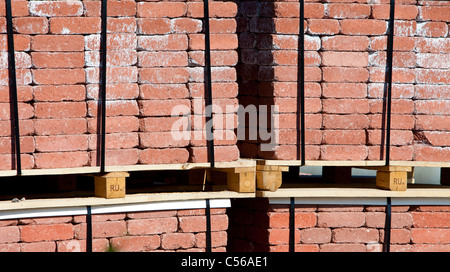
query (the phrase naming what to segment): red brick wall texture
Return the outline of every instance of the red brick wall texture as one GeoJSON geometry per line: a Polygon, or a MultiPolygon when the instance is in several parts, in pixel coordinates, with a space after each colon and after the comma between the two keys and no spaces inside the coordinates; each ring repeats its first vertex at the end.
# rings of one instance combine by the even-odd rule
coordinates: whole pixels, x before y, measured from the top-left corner
{"type": "MultiPolygon", "coordinates": [[[[206,247],[205,237],[206,229],[206,218],[204,209],[193,209],[189,210],[177,210],[121,213],[92,215],[92,248],[94,252],[102,252],[111,248],[116,251],[128,252],[137,251],[181,251],[204,252],[206,247]]],[[[86,234],[87,228],[85,214],[75,216],[67,216],[0,220],[0,252],[63,252],[86,251],[86,234]]],[[[228,217],[225,213],[226,209],[217,208],[211,210],[211,243],[213,252],[221,252],[226,251],[228,222],[228,217]]]]}
{"type": "MultiPolygon", "coordinates": [[[[299,252],[380,252],[383,248],[385,221],[385,206],[349,205],[295,205],[295,250],[299,252]]],[[[229,250],[256,252],[287,252],[289,248],[289,205],[269,204],[266,198],[256,200],[236,200],[230,215],[229,250]]],[[[436,251],[450,252],[450,210],[449,206],[392,206],[391,237],[390,252],[416,252],[436,251]]]]}
{"type": "MultiPolygon", "coordinates": [[[[164,164],[207,161],[206,137],[173,139],[170,133],[173,124],[189,125],[188,135],[204,131],[204,30],[202,1],[108,1],[106,165],[164,164]],[[184,118],[170,116],[175,105],[184,118]]],[[[22,160],[23,169],[97,166],[99,75],[100,24],[100,1],[29,1],[13,0],[13,6],[22,160]]],[[[221,126],[222,118],[216,124],[216,161],[233,161],[241,157],[285,159],[297,159],[297,82],[299,11],[299,1],[212,1],[210,7],[212,80],[213,101],[224,113],[226,105],[233,109],[226,114],[232,126],[221,126]],[[279,105],[279,125],[273,130],[279,134],[276,151],[260,151],[261,140],[241,140],[238,145],[235,133],[237,104],[279,105]],[[218,134],[228,135],[220,140],[218,134]]],[[[389,9],[388,0],[310,0],[305,3],[305,29],[306,157],[310,160],[383,160],[383,98],[387,25],[389,9]]],[[[397,0],[394,51],[391,160],[450,161],[450,72],[449,5],[447,1],[397,0]]],[[[13,165],[9,90],[5,7],[1,0],[0,9],[0,170],[11,170],[13,165]]]]}

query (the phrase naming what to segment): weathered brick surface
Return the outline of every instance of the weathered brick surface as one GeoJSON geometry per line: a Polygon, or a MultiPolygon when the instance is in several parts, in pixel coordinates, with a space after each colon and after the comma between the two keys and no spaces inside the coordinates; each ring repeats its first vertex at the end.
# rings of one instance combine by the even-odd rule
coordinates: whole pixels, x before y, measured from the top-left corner
{"type": "MultiPolygon", "coordinates": [[[[201,162],[208,161],[203,148],[197,146],[205,141],[204,136],[194,141],[188,139],[174,140],[170,132],[176,120],[184,119],[183,115],[195,114],[204,115],[204,109],[192,107],[193,97],[204,101],[204,40],[203,5],[201,1],[180,2],[162,1],[150,2],[134,1],[108,1],[107,71],[106,142],[107,164],[116,165],[183,163],[190,161],[201,162]],[[160,133],[161,123],[166,126],[165,133],[160,133]],[[165,122],[172,114],[173,123],[165,122]],[[140,122],[145,122],[145,127],[140,128],[140,122]]],[[[96,154],[99,150],[97,139],[100,131],[99,109],[101,2],[73,1],[69,3],[62,1],[15,1],[12,5],[17,68],[20,128],[22,134],[32,137],[34,148],[25,143],[21,150],[27,157],[22,164],[22,168],[52,168],[94,166],[98,165],[96,154]]],[[[238,45],[236,16],[238,8],[235,2],[216,2],[211,5],[212,59],[214,98],[221,98],[220,107],[237,104],[237,78],[235,67],[238,61],[237,49],[238,45]]],[[[0,39],[0,102],[1,140],[11,139],[7,123],[10,119],[8,77],[8,53],[5,24],[1,24],[0,39]]],[[[230,131],[230,139],[219,144],[230,149],[219,150],[218,161],[232,161],[239,158],[233,127],[230,131]],[[222,151],[230,154],[221,155],[222,151]]],[[[0,169],[6,170],[11,168],[11,163],[7,163],[7,151],[3,160],[0,169]]],[[[191,136],[192,124],[185,124],[186,136],[191,136]]],[[[4,0],[0,10],[1,19],[5,19],[4,0]]],[[[195,123],[195,127],[204,129],[204,124],[195,123]]]]}
{"type": "MultiPolygon", "coordinates": [[[[305,80],[306,144],[306,158],[310,160],[384,160],[383,144],[381,136],[385,127],[382,116],[387,112],[383,105],[389,11],[389,1],[356,1],[334,0],[330,1],[308,1],[304,7],[305,51],[305,80]],[[323,121],[319,126],[319,135],[308,135],[308,131],[318,129],[309,125],[308,119],[320,117],[323,121]],[[317,95],[311,83],[317,84],[319,91],[317,95]],[[319,102],[311,100],[310,97],[317,97],[319,102]]],[[[443,135],[435,141],[429,133],[438,130],[448,133],[448,128],[444,123],[450,123],[447,103],[450,98],[448,77],[450,50],[448,40],[448,4],[441,1],[396,1],[394,38],[392,102],[392,160],[412,161],[450,161],[448,147],[450,138],[443,135]]],[[[279,1],[244,1],[240,3],[241,11],[238,15],[239,44],[241,48],[238,68],[241,104],[278,105],[280,112],[299,112],[297,80],[298,56],[299,7],[299,3],[279,1]],[[280,97],[291,97],[288,105],[277,103],[280,97]],[[293,83],[292,89],[287,87],[287,83],[293,83]],[[276,86],[283,86],[283,93],[276,86]]],[[[257,157],[268,159],[300,159],[297,148],[300,143],[296,136],[287,141],[282,140],[281,116],[279,127],[275,126],[275,131],[279,131],[279,145],[271,152],[260,152],[262,140],[240,142],[242,157],[257,157]]],[[[293,129],[299,130],[301,126],[293,114],[293,129]]],[[[253,126],[246,124],[249,130],[253,126]]]]}
{"type": "MultiPolygon", "coordinates": [[[[381,252],[383,248],[385,229],[385,206],[344,205],[297,205],[295,207],[295,251],[328,252],[332,251],[341,252],[381,252]]],[[[229,215],[230,226],[228,238],[228,250],[233,251],[272,251],[287,252],[289,248],[289,210],[287,205],[268,204],[267,199],[253,199],[249,200],[236,200],[232,202],[232,209],[229,215]]],[[[391,251],[396,252],[449,251],[449,206],[392,206],[391,235],[391,251]]]]}

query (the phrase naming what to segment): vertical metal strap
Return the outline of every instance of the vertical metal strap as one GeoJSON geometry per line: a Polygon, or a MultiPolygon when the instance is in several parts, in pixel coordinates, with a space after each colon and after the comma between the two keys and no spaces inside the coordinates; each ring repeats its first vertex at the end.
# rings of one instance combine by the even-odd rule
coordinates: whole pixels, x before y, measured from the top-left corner
{"type": "Polygon", "coordinates": [[[305,88],[304,80],[305,76],[304,65],[304,55],[305,51],[304,44],[304,0],[300,0],[300,14],[299,25],[298,48],[298,68],[297,97],[297,103],[300,107],[300,113],[299,113],[297,108],[297,125],[300,118],[300,132],[297,129],[297,150],[301,155],[301,165],[305,165],[305,93],[304,86],[305,88]],[[299,114],[301,115],[299,119],[299,114]]]}
{"type": "Polygon", "coordinates": [[[86,225],[86,252],[92,252],[92,215],[91,206],[87,206],[86,225]]]}
{"type": "Polygon", "coordinates": [[[206,207],[205,211],[206,219],[206,252],[210,252],[212,251],[211,232],[211,219],[210,204],[210,200],[208,199],[206,199],[206,207]]]}
{"type": "Polygon", "coordinates": [[[102,0],[101,9],[101,24],[100,57],[100,87],[99,85],[101,96],[101,138],[100,153],[101,151],[100,160],[100,170],[103,174],[105,171],[105,149],[106,127],[106,70],[107,62],[106,58],[107,46],[107,0],[102,0]]]}
{"type": "Polygon", "coordinates": [[[391,199],[389,196],[387,199],[386,211],[385,224],[384,237],[384,241],[383,252],[390,252],[390,246],[391,226],[391,199]]]}
{"type": "Polygon", "coordinates": [[[205,113],[207,137],[207,142],[208,156],[210,161],[211,167],[215,167],[214,149],[213,122],[212,99],[212,90],[211,67],[210,37],[209,16],[209,5],[208,0],[204,0],[204,20],[205,42],[205,70],[204,75],[205,97],[205,113]]]}
{"type": "Polygon", "coordinates": [[[290,200],[289,219],[289,252],[295,252],[295,198],[291,196],[290,200]]]}
{"type": "Polygon", "coordinates": [[[385,163],[387,167],[390,163],[390,151],[391,139],[390,134],[391,126],[391,104],[392,82],[392,77],[393,55],[393,48],[394,32],[395,10],[395,0],[390,0],[390,14],[388,30],[387,50],[386,73],[385,77],[387,86],[387,113],[386,136],[386,152],[385,163]]]}
{"type": "Polygon", "coordinates": [[[14,45],[13,24],[12,17],[11,0],[5,0],[7,32],[8,54],[9,78],[10,95],[12,113],[11,117],[12,123],[11,135],[14,133],[14,138],[15,142],[14,146],[16,159],[16,165],[17,175],[22,175],[21,166],[20,136],[19,125],[18,107],[17,88],[16,70],[15,63],[15,52],[14,45]]]}

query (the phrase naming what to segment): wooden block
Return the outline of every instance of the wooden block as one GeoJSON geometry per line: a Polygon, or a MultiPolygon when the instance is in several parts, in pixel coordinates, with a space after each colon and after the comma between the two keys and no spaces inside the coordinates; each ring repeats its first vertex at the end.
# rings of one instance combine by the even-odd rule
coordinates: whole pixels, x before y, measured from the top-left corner
{"type": "Polygon", "coordinates": [[[124,198],[126,193],[126,188],[125,183],[126,177],[129,177],[129,174],[126,172],[115,172],[113,173],[109,173],[102,176],[94,176],[95,188],[95,197],[103,197],[108,199],[113,198],[124,198]]]}
{"type": "Polygon", "coordinates": [[[405,171],[397,172],[399,171],[377,171],[376,180],[376,185],[378,188],[385,189],[393,191],[405,191],[407,188],[407,172],[405,171]]]}
{"type": "Polygon", "coordinates": [[[282,182],[282,172],[280,171],[257,171],[256,174],[256,187],[258,190],[269,191],[275,191],[281,186],[282,182]]]}
{"type": "Polygon", "coordinates": [[[236,173],[228,172],[227,175],[227,186],[228,190],[245,193],[248,192],[254,192],[256,191],[255,187],[255,173],[254,171],[252,172],[242,172],[236,173]]]}

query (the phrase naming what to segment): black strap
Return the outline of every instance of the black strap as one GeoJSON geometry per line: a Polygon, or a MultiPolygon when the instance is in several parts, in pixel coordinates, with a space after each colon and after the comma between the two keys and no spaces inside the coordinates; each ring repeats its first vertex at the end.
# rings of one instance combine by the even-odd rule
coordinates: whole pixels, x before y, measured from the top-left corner
{"type": "Polygon", "coordinates": [[[393,52],[394,29],[395,13],[395,0],[390,0],[390,14],[388,30],[387,50],[386,73],[385,77],[387,86],[387,112],[386,135],[386,152],[385,163],[387,167],[390,163],[390,151],[391,139],[390,135],[391,125],[391,103],[392,81],[393,52]]]}
{"type": "Polygon", "coordinates": [[[391,199],[389,196],[387,199],[386,211],[385,224],[384,237],[384,241],[383,252],[390,252],[390,246],[391,226],[391,199]]]}
{"type": "Polygon", "coordinates": [[[208,199],[206,199],[206,207],[205,211],[206,219],[206,252],[210,252],[212,251],[211,232],[211,219],[210,204],[210,200],[208,199]]]}
{"type": "Polygon", "coordinates": [[[15,143],[14,144],[14,148],[16,159],[16,165],[17,175],[22,175],[21,166],[20,136],[19,125],[18,107],[17,88],[16,70],[15,63],[15,54],[14,43],[13,26],[11,4],[11,0],[6,0],[6,16],[7,32],[8,54],[9,78],[10,95],[11,103],[11,109],[12,113],[11,115],[12,127],[11,131],[14,136],[15,143]]]}
{"type": "Polygon", "coordinates": [[[205,40],[205,74],[204,78],[205,90],[205,107],[207,139],[208,156],[210,161],[211,167],[215,168],[214,147],[213,124],[212,101],[212,90],[211,67],[210,37],[209,16],[209,7],[208,0],[204,0],[204,18],[205,40]]]}
{"type": "Polygon", "coordinates": [[[290,200],[289,219],[289,252],[295,252],[295,198],[291,196],[290,200]]]}
{"type": "Polygon", "coordinates": [[[297,130],[297,158],[301,160],[301,165],[305,165],[305,88],[304,90],[305,85],[304,80],[305,76],[304,65],[304,55],[305,51],[304,44],[304,0],[300,0],[300,12],[298,46],[298,69],[297,96],[297,125],[300,120],[300,130],[301,131],[297,130]]]}
{"type": "Polygon", "coordinates": [[[86,226],[86,232],[87,230],[86,237],[86,252],[92,252],[92,215],[91,206],[87,206],[86,226]]]}
{"type": "Polygon", "coordinates": [[[100,52],[100,87],[99,85],[101,96],[101,134],[100,157],[100,172],[105,173],[105,155],[106,121],[106,69],[107,63],[106,59],[107,45],[107,0],[102,0],[101,9],[101,29],[100,52]]]}

